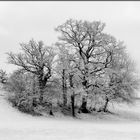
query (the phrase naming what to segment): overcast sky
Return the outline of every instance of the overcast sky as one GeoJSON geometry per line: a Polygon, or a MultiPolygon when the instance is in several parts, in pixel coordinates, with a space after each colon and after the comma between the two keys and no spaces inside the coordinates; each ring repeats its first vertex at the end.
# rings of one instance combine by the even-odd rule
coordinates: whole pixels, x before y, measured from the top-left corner
{"type": "Polygon", "coordinates": [[[19,43],[23,42],[27,42],[33,38],[38,41],[43,40],[46,45],[50,45],[56,42],[58,34],[54,30],[54,28],[63,23],[70,18],[86,20],[90,21],[99,20],[106,23],[106,26],[104,32],[108,33],[114,36],[119,40],[123,40],[127,47],[127,49],[131,56],[136,61],[139,72],[140,70],[140,12],[140,2],[133,2],[127,1],[123,2],[119,1],[115,2],[108,1],[104,2],[98,1],[92,2],[88,1],[70,2],[55,1],[51,2],[43,2],[35,1],[29,2],[23,1],[25,2],[17,1],[18,2],[1,1],[0,4],[0,67],[8,72],[12,72],[12,71],[17,68],[7,63],[7,56],[5,53],[10,51],[17,52],[19,51],[20,47],[19,43]]]}

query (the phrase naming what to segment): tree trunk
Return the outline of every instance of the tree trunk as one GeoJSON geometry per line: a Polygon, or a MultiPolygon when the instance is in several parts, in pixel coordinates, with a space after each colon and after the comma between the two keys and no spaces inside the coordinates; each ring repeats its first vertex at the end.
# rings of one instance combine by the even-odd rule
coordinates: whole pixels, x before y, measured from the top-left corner
{"type": "Polygon", "coordinates": [[[72,112],[72,116],[75,117],[75,96],[74,91],[73,78],[74,75],[73,74],[69,74],[70,88],[72,89],[71,102],[72,112]]]}
{"type": "Polygon", "coordinates": [[[36,93],[36,84],[35,79],[35,75],[33,75],[32,79],[33,77],[32,81],[33,79],[32,84],[32,92],[34,96],[36,93]]]}
{"type": "Polygon", "coordinates": [[[104,106],[103,111],[106,112],[107,112],[107,108],[109,101],[110,100],[106,97],[105,105],[104,106]]]}
{"type": "Polygon", "coordinates": [[[39,85],[40,95],[39,100],[41,104],[43,101],[43,95],[46,84],[47,81],[45,80],[43,80],[43,75],[39,75],[41,76],[38,76],[39,85]]]}
{"type": "Polygon", "coordinates": [[[49,114],[52,116],[54,116],[53,112],[52,109],[53,111],[52,102],[50,105],[50,110],[49,114]]]}
{"type": "Polygon", "coordinates": [[[84,96],[82,99],[82,104],[80,108],[80,112],[85,113],[89,113],[89,110],[87,108],[87,97],[84,96]]]}
{"type": "MultiPolygon", "coordinates": [[[[33,77],[33,80],[32,83],[33,81],[32,86],[32,92],[33,96],[36,94],[36,88],[35,75],[33,75],[32,79],[33,77]]],[[[33,102],[32,103],[33,107],[36,107],[38,103],[36,99],[36,97],[33,97],[33,102]]]]}
{"type": "Polygon", "coordinates": [[[63,97],[63,105],[66,106],[67,104],[67,89],[66,80],[65,73],[65,69],[63,69],[62,76],[62,83],[63,97]]]}
{"type": "MultiPolygon", "coordinates": [[[[82,104],[80,108],[80,112],[85,113],[89,113],[89,110],[87,108],[87,96],[83,96],[82,99],[82,104]]],[[[88,95],[87,86],[88,83],[86,79],[85,80],[85,76],[84,75],[84,79],[82,83],[83,86],[87,95],[88,95]]]]}
{"type": "Polygon", "coordinates": [[[72,116],[75,117],[75,99],[74,92],[72,96],[71,94],[71,102],[72,112],[72,116]]]}

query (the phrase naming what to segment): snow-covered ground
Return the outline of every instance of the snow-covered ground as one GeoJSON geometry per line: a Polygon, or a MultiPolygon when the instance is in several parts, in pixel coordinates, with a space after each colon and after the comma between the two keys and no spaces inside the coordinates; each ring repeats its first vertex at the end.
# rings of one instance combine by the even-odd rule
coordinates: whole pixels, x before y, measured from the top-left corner
{"type": "Polygon", "coordinates": [[[88,120],[72,119],[72,118],[67,120],[65,119],[48,118],[44,117],[35,117],[18,112],[17,110],[12,107],[5,101],[2,95],[0,98],[0,140],[140,140],[140,116],[140,103],[137,102],[137,103],[135,107],[130,107],[132,106],[127,107],[120,105],[117,107],[114,107],[114,111],[119,115],[112,115],[105,117],[109,119],[106,119],[95,118],[92,120],[88,120]],[[118,112],[117,108],[121,109],[118,112]],[[125,107],[124,109],[122,108],[125,107]]]}

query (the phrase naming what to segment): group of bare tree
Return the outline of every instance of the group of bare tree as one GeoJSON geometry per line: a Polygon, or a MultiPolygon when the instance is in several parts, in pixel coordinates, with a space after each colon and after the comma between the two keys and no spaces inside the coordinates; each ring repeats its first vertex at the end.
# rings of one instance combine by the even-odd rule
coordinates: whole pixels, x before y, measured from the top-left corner
{"type": "MultiPolygon", "coordinates": [[[[97,21],[91,22],[85,21],[81,21],[70,19],[63,24],[57,27],[56,30],[60,35],[59,37],[59,41],[55,44],[55,48],[51,47],[45,46],[42,41],[38,42],[34,41],[33,39],[28,42],[30,43],[20,43],[23,53],[14,54],[13,52],[8,53],[8,62],[15,65],[19,66],[20,69],[12,74],[7,83],[12,91],[16,92],[16,96],[21,101],[21,97],[26,95],[26,99],[30,100],[31,96],[31,105],[35,107],[39,105],[45,106],[49,105],[51,109],[52,107],[55,100],[62,108],[62,111],[69,107],[71,110],[72,116],[76,116],[75,108],[77,112],[88,113],[94,111],[102,111],[107,112],[108,102],[113,101],[132,103],[134,101],[136,96],[135,91],[139,86],[139,81],[135,73],[134,64],[127,53],[123,42],[118,41],[112,36],[103,32],[105,25],[104,23],[97,21]],[[101,105],[98,109],[97,106],[101,101],[101,105]],[[17,91],[15,89],[17,87],[22,91],[17,91]]],[[[52,109],[49,110],[51,114],[53,114],[52,109]]]]}

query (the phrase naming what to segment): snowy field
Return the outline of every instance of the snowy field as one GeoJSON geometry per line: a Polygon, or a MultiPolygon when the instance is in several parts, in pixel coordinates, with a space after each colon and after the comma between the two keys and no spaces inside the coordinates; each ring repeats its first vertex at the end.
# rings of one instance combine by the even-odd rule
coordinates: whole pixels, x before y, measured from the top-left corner
{"type": "Polygon", "coordinates": [[[87,120],[87,119],[82,120],[78,119],[73,120],[75,119],[70,118],[66,120],[67,119],[58,119],[42,117],[34,117],[19,112],[15,109],[10,106],[3,97],[4,96],[0,96],[0,140],[140,140],[140,105],[139,100],[136,104],[135,107],[128,106],[128,107],[120,105],[117,107],[114,106],[113,110],[118,113],[115,115],[110,115],[105,117],[108,119],[104,119],[100,118],[102,115],[98,118],[94,117],[94,119],[87,120]],[[119,107],[119,112],[118,110],[119,107]]]}

